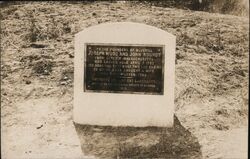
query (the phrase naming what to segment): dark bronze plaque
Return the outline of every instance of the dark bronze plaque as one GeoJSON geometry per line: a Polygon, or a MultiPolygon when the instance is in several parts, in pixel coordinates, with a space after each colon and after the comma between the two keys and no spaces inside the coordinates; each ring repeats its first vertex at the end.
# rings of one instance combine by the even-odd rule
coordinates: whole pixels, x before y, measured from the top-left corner
{"type": "Polygon", "coordinates": [[[84,91],[101,92],[124,93],[135,93],[152,94],[156,94],[163,95],[164,85],[164,46],[132,45],[124,45],[102,44],[86,44],[85,47],[84,86],[84,91]]]}

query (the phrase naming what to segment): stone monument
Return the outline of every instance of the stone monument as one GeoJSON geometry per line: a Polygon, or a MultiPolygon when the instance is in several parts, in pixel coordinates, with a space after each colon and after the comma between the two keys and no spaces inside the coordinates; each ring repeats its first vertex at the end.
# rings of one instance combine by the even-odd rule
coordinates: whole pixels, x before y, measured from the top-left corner
{"type": "Polygon", "coordinates": [[[75,39],[74,79],[74,102],[73,117],[75,122],[79,124],[110,126],[125,126],[144,127],[149,126],[168,127],[172,127],[174,118],[174,112],[175,56],[176,38],[171,34],[157,28],[143,24],[128,22],[118,22],[114,23],[106,23],[90,27],[76,34],[75,39]]]}

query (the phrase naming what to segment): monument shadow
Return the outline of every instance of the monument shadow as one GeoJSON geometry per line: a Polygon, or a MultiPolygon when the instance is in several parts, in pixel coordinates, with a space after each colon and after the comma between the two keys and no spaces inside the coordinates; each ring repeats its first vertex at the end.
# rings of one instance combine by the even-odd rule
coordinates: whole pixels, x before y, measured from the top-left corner
{"type": "Polygon", "coordinates": [[[80,142],[82,151],[84,156],[94,156],[100,158],[154,158],[187,159],[197,159],[202,158],[201,147],[199,143],[197,138],[186,129],[182,126],[180,122],[176,116],[174,116],[174,124],[172,128],[154,127],[120,127],[106,126],[86,125],[82,125],[74,123],[75,129],[78,135],[80,142]]]}

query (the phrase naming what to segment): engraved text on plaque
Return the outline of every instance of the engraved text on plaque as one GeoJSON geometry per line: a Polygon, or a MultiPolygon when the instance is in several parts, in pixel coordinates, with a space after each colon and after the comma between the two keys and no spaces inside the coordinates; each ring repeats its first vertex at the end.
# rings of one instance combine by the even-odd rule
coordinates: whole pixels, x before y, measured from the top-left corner
{"type": "Polygon", "coordinates": [[[163,95],[164,73],[164,46],[138,45],[131,45],[97,44],[86,44],[85,49],[84,80],[84,92],[101,92],[124,93],[133,93],[154,94],[163,95]]]}

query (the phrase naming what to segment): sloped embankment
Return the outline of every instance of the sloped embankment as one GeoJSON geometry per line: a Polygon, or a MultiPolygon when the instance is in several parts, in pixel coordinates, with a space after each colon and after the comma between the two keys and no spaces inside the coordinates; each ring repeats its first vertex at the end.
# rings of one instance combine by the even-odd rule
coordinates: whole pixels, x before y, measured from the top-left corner
{"type": "Polygon", "coordinates": [[[249,55],[249,19],[241,17],[183,10],[150,6],[145,4],[132,4],[128,2],[119,2],[115,3],[105,2],[82,3],[38,2],[29,2],[21,4],[1,7],[1,111],[3,137],[7,153],[15,155],[33,156],[46,153],[48,143],[55,151],[50,152],[51,156],[55,153],[57,148],[65,147],[70,150],[73,145],[62,145],[63,139],[67,132],[60,128],[69,126],[72,121],[73,76],[74,40],[74,34],[89,26],[107,22],[129,21],[148,24],[160,28],[173,34],[177,37],[176,59],[176,83],[175,92],[176,114],[182,124],[198,138],[204,158],[224,157],[232,155],[239,157],[246,154],[245,148],[241,141],[247,141],[247,115],[249,65],[248,61],[249,55]],[[47,112],[43,113],[34,113],[30,111],[42,111],[34,104],[31,109],[20,109],[19,104],[28,100],[31,103],[42,98],[52,99],[58,103],[46,108],[47,112]],[[20,115],[40,119],[32,123],[27,117],[20,118],[20,115]],[[29,141],[25,138],[27,129],[31,132],[29,141]],[[38,148],[31,151],[32,147],[38,148]],[[239,145],[236,149],[233,145],[239,145]],[[30,146],[19,146],[25,144],[30,146]],[[238,152],[232,151],[234,148],[238,152]]]}

